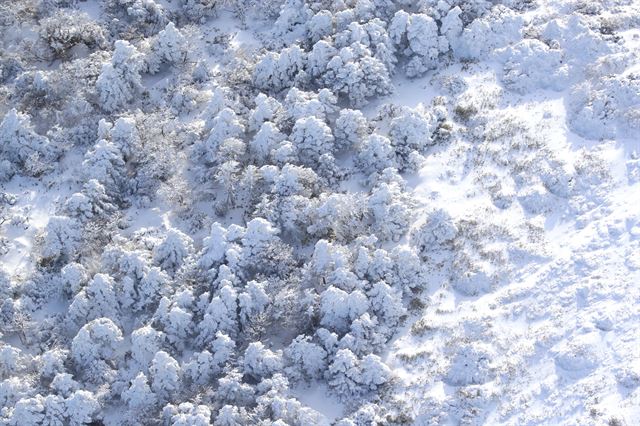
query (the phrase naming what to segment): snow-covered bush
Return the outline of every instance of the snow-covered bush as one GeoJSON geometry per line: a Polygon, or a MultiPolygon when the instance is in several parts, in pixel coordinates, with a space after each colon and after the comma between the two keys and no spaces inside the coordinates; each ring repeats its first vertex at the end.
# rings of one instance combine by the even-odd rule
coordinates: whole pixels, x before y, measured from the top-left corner
{"type": "Polygon", "coordinates": [[[519,40],[522,38],[521,33],[524,22],[523,18],[511,10],[500,5],[492,9],[491,13],[475,20],[466,26],[459,37],[452,36],[460,28],[454,15],[451,17],[450,28],[454,28],[448,32],[453,52],[456,57],[467,60],[476,60],[480,59],[485,55],[492,53],[494,49],[501,48],[519,40]]]}
{"type": "Polygon", "coordinates": [[[0,185],[0,324],[0,425],[154,424],[173,425],[335,425],[507,423],[614,423],[630,411],[640,375],[632,368],[615,368],[629,359],[635,329],[628,327],[639,230],[633,207],[635,184],[640,178],[635,137],[640,127],[636,5],[631,2],[492,0],[175,0],[32,0],[0,2],[0,185]],[[549,349],[552,368],[539,368],[543,391],[531,394],[520,379],[550,359],[529,356],[537,349],[549,349]],[[612,390],[621,413],[607,421],[605,409],[612,390]],[[396,382],[385,360],[403,377],[396,382]],[[572,334],[577,311],[582,329],[572,334]],[[572,250],[555,250],[555,239],[572,250]],[[516,410],[510,400],[528,402],[516,410]]]}
{"type": "Polygon", "coordinates": [[[451,246],[451,244],[458,232],[458,230],[450,215],[445,210],[435,210],[430,212],[425,223],[415,230],[412,236],[412,241],[418,250],[421,256],[425,257],[429,256],[429,252],[441,250],[451,246]]]}
{"type": "Polygon", "coordinates": [[[545,44],[537,40],[525,39],[514,45],[506,48],[504,55],[506,61],[504,65],[502,79],[506,87],[520,93],[528,93],[537,88],[557,90],[563,90],[569,81],[570,71],[566,64],[561,49],[551,49],[545,44]]]}
{"type": "Polygon", "coordinates": [[[294,46],[284,49],[280,53],[269,52],[259,60],[255,67],[253,77],[253,82],[257,88],[267,91],[278,92],[293,85],[303,68],[306,61],[306,54],[299,46],[294,46]]]}
{"type": "Polygon", "coordinates": [[[52,50],[56,56],[63,57],[67,56],[70,50],[77,46],[82,45],[90,48],[94,48],[104,44],[104,29],[98,24],[90,19],[85,13],[59,11],[51,16],[41,21],[40,36],[52,50]]]}
{"type": "Polygon", "coordinates": [[[575,132],[587,138],[593,139],[608,138],[633,134],[640,128],[640,111],[638,107],[640,82],[630,75],[615,75],[613,76],[604,76],[596,80],[583,82],[573,87],[568,100],[568,124],[575,132]]]}
{"type": "Polygon", "coordinates": [[[474,384],[482,384],[489,380],[492,376],[492,372],[490,363],[491,361],[489,352],[481,345],[476,344],[474,345],[462,345],[458,348],[453,356],[445,378],[448,383],[454,386],[464,386],[474,384]]]}

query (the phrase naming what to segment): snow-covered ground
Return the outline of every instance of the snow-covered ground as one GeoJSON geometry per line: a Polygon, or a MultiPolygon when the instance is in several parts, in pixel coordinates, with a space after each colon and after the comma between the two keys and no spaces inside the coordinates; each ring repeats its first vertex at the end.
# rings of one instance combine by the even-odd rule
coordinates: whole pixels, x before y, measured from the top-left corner
{"type": "MultiPolygon", "coordinates": [[[[525,212],[517,203],[506,209],[496,209],[486,191],[477,185],[478,175],[489,172],[500,175],[500,167],[483,165],[468,172],[460,163],[460,154],[471,150],[463,139],[428,157],[427,162],[414,181],[413,191],[420,196],[426,209],[445,209],[457,220],[471,220],[485,226],[503,226],[513,237],[503,248],[512,256],[506,263],[501,259],[493,265],[500,279],[487,293],[472,297],[460,295],[451,285],[454,278],[435,270],[424,312],[414,316],[394,340],[385,359],[399,379],[392,398],[415,415],[417,424],[431,424],[467,422],[493,424],[596,424],[621,422],[632,425],[640,416],[640,399],[636,389],[640,380],[640,264],[640,183],[636,177],[638,162],[630,156],[639,149],[638,139],[587,141],[568,131],[562,93],[545,93],[512,100],[495,115],[513,114],[531,127],[542,126],[547,149],[573,169],[588,148],[604,178],[572,192],[570,197],[555,202],[538,215],[525,212]]],[[[499,243],[492,234],[479,236],[478,243],[488,249],[499,243]]],[[[509,139],[496,149],[508,150],[509,139]]],[[[481,90],[471,82],[468,91],[481,90]]],[[[413,93],[421,93],[418,85],[413,93]]]]}

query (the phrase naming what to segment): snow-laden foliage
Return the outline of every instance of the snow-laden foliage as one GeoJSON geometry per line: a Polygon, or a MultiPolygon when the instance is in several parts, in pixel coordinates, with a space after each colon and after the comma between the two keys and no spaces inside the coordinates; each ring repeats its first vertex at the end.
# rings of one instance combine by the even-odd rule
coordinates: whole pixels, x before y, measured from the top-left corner
{"type": "Polygon", "coordinates": [[[47,169],[49,162],[53,160],[55,151],[48,138],[36,133],[29,116],[18,111],[14,108],[7,112],[0,124],[0,153],[2,157],[0,168],[0,181],[6,181],[16,173],[37,176],[47,169]]]}
{"type": "Polygon", "coordinates": [[[640,116],[638,5],[634,1],[422,0],[250,0],[33,0],[0,3],[0,425],[213,425],[634,424],[638,413],[637,310],[640,156],[637,144],[640,116]]]}
{"type": "Polygon", "coordinates": [[[101,107],[109,112],[114,112],[123,108],[141,92],[142,88],[140,72],[142,64],[138,50],[128,42],[123,40],[118,40],[115,44],[113,55],[110,63],[103,65],[101,72],[96,81],[96,88],[99,94],[101,107]]]}

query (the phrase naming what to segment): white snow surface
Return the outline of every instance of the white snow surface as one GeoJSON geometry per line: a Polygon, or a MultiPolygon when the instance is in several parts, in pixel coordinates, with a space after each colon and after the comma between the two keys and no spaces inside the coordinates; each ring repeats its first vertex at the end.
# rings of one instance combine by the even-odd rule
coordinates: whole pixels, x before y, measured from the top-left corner
{"type": "MultiPolygon", "coordinates": [[[[470,171],[461,166],[459,157],[471,149],[465,141],[457,141],[446,150],[431,154],[413,182],[415,194],[421,198],[425,209],[443,208],[457,220],[473,220],[486,225],[505,226],[515,238],[505,246],[506,250],[523,251],[519,260],[495,265],[498,275],[505,274],[505,279],[485,294],[475,297],[462,296],[453,289],[450,277],[443,278],[436,267],[430,283],[431,293],[425,301],[426,310],[410,320],[406,328],[393,340],[385,359],[399,379],[393,398],[412,411],[418,424],[456,423],[466,421],[494,424],[597,424],[603,420],[617,419],[631,425],[640,418],[640,401],[637,390],[640,370],[640,263],[640,183],[628,177],[628,171],[637,169],[637,160],[629,160],[629,155],[639,148],[638,139],[585,141],[567,129],[563,97],[555,93],[513,97],[496,114],[513,113],[532,127],[542,124],[553,155],[566,160],[570,167],[586,145],[598,158],[608,178],[582,189],[538,216],[527,213],[516,203],[504,210],[496,210],[477,183],[478,176],[488,172],[500,173],[499,167],[482,165],[470,171]],[[456,355],[470,348],[478,350],[468,358],[468,363],[486,363],[487,377],[462,379],[467,386],[462,387],[451,385],[452,367],[465,368],[456,363],[456,355]],[[433,415],[440,410],[441,418],[433,415]]],[[[497,242],[489,234],[477,242],[488,248],[497,242]]],[[[485,82],[476,83],[469,77],[469,91],[483,90],[485,82]]]]}

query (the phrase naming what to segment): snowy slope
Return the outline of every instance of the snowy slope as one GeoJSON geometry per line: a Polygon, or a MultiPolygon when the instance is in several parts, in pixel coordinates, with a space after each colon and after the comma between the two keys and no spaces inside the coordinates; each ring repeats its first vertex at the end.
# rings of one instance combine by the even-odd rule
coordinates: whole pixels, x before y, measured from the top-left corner
{"type": "MultiPolygon", "coordinates": [[[[485,114],[490,118],[512,116],[539,134],[543,150],[573,175],[567,196],[547,200],[542,194],[534,201],[541,210],[526,211],[528,191],[507,188],[518,201],[505,208],[495,208],[483,176],[503,182],[516,175],[509,165],[521,161],[526,152],[515,153],[502,165],[485,163],[487,152],[462,137],[446,149],[429,155],[423,169],[412,180],[414,193],[423,199],[427,210],[444,209],[457,221],[475,221],[481,226],[503,227],[512,238],[501,248],[511,255],[492,262],[498,279],[480,296],[462,295],[452,287],[457,278],[448,265],[434,265],[425,310],[412,318],[392,343],[385,359],[399,379],[391,400],[403,410],[410,410],[417,424],[611,424],[635,424],[640,418],[640,396],[636,390],[640,381],[640,273],[638,261],[640,238],[640,183],[637,178],[640,143],[636,136],[602,141],[583,139],[568,129],[566,107],[568,92],[535,91],[524,96],[505,93],[498,98],[499,106],[485,114]],[[475,164],[471,171],[463,165],[464,161],[475,164]]],[[[495,73],[483,74],[483,65],[473,65],[464,79],[471,94],[502,86],[495,73]]],[[[406,103],[432,98],[434,88],[415,82],[400,92],[411,93],[406,103]]],[[[476,243],[487,250],[500,244],[495,233],[475,234],[476,243]]],[[[491,149],[507,153],[513,141],[506,138],[491,149]]],[[[626,48],[633,52],[638,41],[629,36],[626,48]]],[[[543,159],[533,157],[530,172],[535,173],[535,163],[543,159]]]]}

